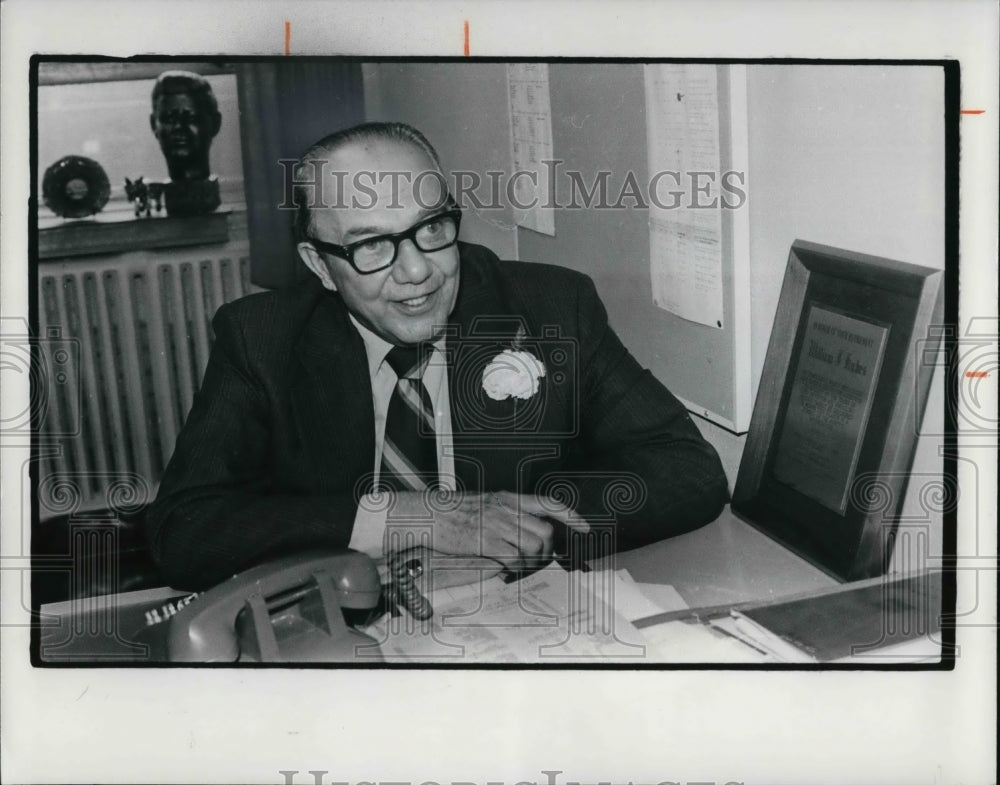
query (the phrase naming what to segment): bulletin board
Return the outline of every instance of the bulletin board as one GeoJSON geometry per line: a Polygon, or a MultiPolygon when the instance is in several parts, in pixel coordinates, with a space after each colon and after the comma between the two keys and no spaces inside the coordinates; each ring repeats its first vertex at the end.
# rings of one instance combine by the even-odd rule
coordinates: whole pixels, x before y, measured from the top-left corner
{"type": "MultiPolygon", "coordinates": [[[[518,256],[523,260],[563,264],[591,275],[609,312],[609,322],[635,357],[681,399],[690,411],[738,434],[748,430],[751,410],[751,340],[748,200],[735,209],[721,209],[722,326],[700,324],[659,307],[653,301],[650,259],[650,211],[626,194],[631,176],[648,202],[651,173],[647,153],[646,98],[643,63],[549,63],[549,74],[554,164],[550,200],[553,206],[555,234],[551,237],[525,228],[518,228],[518,256]],[[588,208],[579,187],[573,192],[573,177],[590,190],[604,177],[607,197],[603,204],[595,194],[588,208]]],[[[746,66],[708,64],[716,70],[720,172],[742,172],[741,190],[749,195],[746,94],[746,66]]],[[[676,184],[672,179],[659,186],[661,195],[676,184]]],[[[731,195],[728,202],[735,203],[739,196],[731,195]]]]}

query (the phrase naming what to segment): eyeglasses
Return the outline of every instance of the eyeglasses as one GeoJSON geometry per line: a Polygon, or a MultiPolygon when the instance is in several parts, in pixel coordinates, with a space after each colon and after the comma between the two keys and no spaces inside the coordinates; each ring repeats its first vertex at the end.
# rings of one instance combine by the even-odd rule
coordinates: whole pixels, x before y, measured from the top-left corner
{"type": "Polygon", "coordinates": [[[456,243],[462,211],[457,207],[418,222],[403,232],[374,236],[343,246],[309,237],[309,241],[317,249],[345,259],[358,274],[366,275],[378,272],[392,265],[397,257],[400,243],[408,238],[422,252],[431,252],[445,249],[456,243]]]}

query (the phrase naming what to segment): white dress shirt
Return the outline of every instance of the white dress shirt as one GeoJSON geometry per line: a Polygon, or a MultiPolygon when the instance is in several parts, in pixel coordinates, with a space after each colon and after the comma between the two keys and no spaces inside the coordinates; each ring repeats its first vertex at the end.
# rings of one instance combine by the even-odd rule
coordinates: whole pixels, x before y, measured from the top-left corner
{"type": "MultiPolygon", "coordinates": [[[[447,490],[455,490],[454,454],[452,448],[451,413],[444,336],[433,343],[433,351],[424,371],[422,379],[434,408],[436,442],[440,483],[447,490]]],[[[398,378],[385,358],[393,346],[371,331],[351,315],[351,320],[362,336],[366,351],[373,395],[375,434],[375,456],[374,469],[376,484],[379,477],[388,409],[398,378]]],[[[376,557],[382,557],[388,510],[382,505],[373,503],[370,494],[361,498],[348,547],[376,557]]]]}

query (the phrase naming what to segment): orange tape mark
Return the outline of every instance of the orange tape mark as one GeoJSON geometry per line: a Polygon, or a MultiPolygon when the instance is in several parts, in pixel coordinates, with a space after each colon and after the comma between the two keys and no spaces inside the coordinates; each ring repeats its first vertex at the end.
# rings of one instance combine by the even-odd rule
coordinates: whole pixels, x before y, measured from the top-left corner
{"type": "Polygon", "coordinates": [[[985,110],[981,109],[964,109],[959,111],[962,114],[977,115],[985,113],[985,110]]]}
{"type": "Polygon", "coordinates": [[[290,46],[291,30],[290,21],[286,20],[284,23],[285,34],[284,43],[284,54],[289,56],[290,52],[290,46]]]}
{"type": "Polygon", "coordinates": [[[984,371],[967,371],[965,374],[967,378],[984,378],[988,377],[988,372],[984,371]]]}
{"type": "Polygon", "coordinates": [[[464,56],[469,56],[470,52],[470,46],[469,23],[466,19],[463,26],[464,30],[464,56]]]}

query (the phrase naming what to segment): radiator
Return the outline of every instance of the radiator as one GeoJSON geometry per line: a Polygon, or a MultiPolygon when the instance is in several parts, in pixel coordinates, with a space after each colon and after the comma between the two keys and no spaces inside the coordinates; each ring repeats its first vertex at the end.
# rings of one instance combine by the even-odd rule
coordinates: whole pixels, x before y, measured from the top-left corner
{"type": "Polygon", "coordinates": [[[163,472],[204,371],[213,340],[211,320],[218,306],[251,292],[247,248],[233,249],[232,244],[219,247],[217,258],[206,256],[206,247],[103,256],[39,264],[39,333],[44,359],[37,383],[44,385],[44,415],[39,422],[39,509],[41,520],[56,514],[120,506],[113,497],[142,504],[150,499],[163,472]]]}

